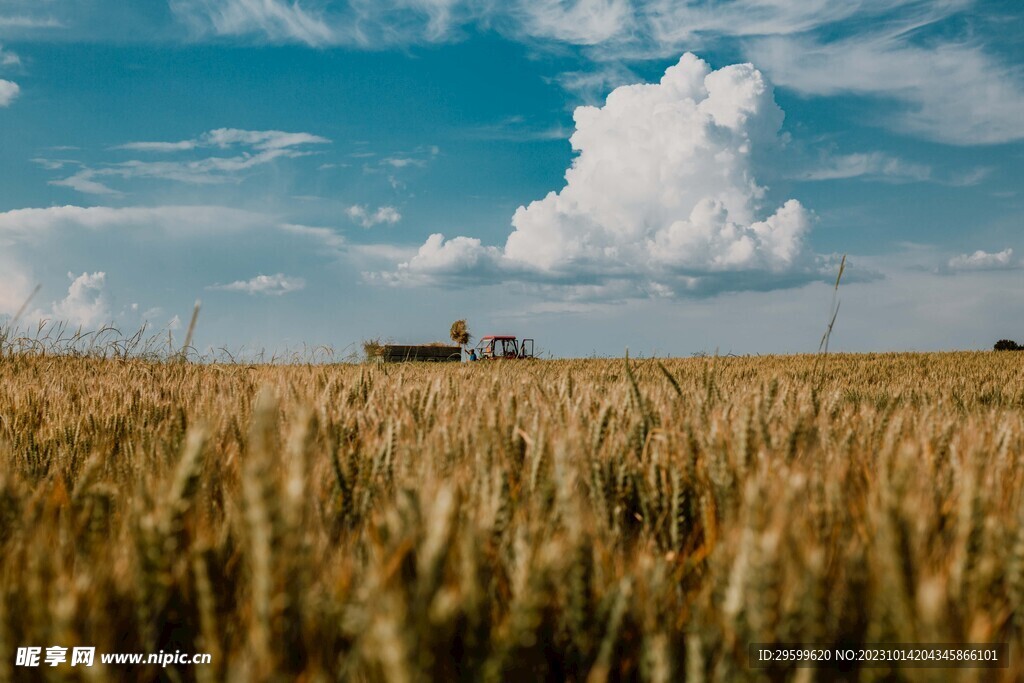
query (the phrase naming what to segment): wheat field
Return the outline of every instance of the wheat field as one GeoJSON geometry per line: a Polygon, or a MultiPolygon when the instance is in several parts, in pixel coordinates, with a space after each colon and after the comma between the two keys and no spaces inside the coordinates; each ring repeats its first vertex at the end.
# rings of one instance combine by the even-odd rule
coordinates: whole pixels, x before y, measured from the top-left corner
{"type": "Polygon", "coordinates": [[[811,668],[752,670],[747,661],[748,643],[1010,642],[1010,668],[996,670],[853,668],[846,680],[1021,680],[1024,621],[1024,367],[1016,353],[913,354],[372,365],[243,365],[6,354],[0,360],[0,680],[407,681],[446,680],[672,681],[835,680],[840,674],[811,668]],[[212,653],[210,666],[17,669],[12,654],[22,644],[58,644],[119,652],[184,651],[212,653]]]}

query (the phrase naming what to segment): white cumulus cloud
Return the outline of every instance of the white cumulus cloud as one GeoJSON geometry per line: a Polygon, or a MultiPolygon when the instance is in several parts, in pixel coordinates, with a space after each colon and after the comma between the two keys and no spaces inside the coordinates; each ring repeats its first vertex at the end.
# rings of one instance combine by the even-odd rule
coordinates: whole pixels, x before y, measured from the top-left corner
{"type": "Polygon", "coordinates": [[[118,195],[122,193],[100,182],[93,179],[97,174],[93,169],[84,169],[66,178],[49,182],[50,185],[68,187],[84,194],[103,195],[118,195]]]}
{"type": "Polygon", "coordinates": [[[210,285],[206,289],[215,290],[242,292],[252,295],[260,295],[277,296],[305,289],[305,281],[301,278],[287,276],[281,273],[270,275],[258,275],[248,280],[241,280],[221,285],[210,285]]]}
{"type": "Polygon", "coordinates": [[[755,180],[753,157],[776,144],[783,116],[764,77],[750,64],[733,65],[715,71],[693,54],[685,54],[657,83],[622,86],[610,93],[603,107],[577,107],[574,116],[576,129],[569,142],[578,154],[565,175],[566,187],[517,210],[512,219],[513,230],[503,248],[485,246],[476,238],[458,237],[447,241],[439,234],[432,235],[415,256],[384,277],[398,283],[489,276],[574,285],[629,280],[643,293],[701,292],[786,286],[817,277],[817,263],[803,243],[812,223],[812,214],[793,198],[776,208],[766,205],[766,190],[755,180]]]}
{"type": "Polygon", "coordinates": [[[384,224],[393,225],[400,221],[402,217],[398,210],[390,206],[381,206],[374,210],[362,205],[352,205],[345,210],[350,219],[360,224],[365,228],[369,228],[377,225],[384,224]]]}
{"type": "Polygon", "coordinates": [[[91,273],[85,272],[79,275],[69,272],[68,277],[71,281],[66,298],[53,303],[49,312],[36,312],[35,317],[40,319],[49,318],[55,321],[66,322],[71,326],[89,329],[95,329],[111,319],[111,315],[104,293],[106,275],[103,271],[91,273]]]}
{"type": "Polygon", "coordinates": [[[8,107],[16,98],[20,92],[20,88],[17,83],[8,80],[0,79],[0,107],[8,107]]]}
{"type": "Polygon", "coordinates": [[[418,276],[435,276],[441,279],[449,277],[471,277],[477,275],[485,275],[502,267],[503,257],[501,250],[496,247],[484,247],[479,239],[461,236],[446,241],[442,234],[436,233],[430,236],[411,260],[399,266],[400,275],[411,274],[418,276]]]}
{"type": "Polygon", "coordinates": [[[1018,268],[1021,264],[1013,259],[1013,248],[1007,248],[999,252],[989,252],[978,250],[970,254],[961,254],[950,259],[947,264],[949,270],[960,271],[1000,270],[1018,268]]]}
{"type": "Polygon", "coordinates": [[[283,223],[279,226],[281,230],[288,233],[308,238],[322,246],[327,252],[338,252],[344,249],[346,245],[346,241],[344,237],[331,228],[310,226],[298,224],[283,223]]]}

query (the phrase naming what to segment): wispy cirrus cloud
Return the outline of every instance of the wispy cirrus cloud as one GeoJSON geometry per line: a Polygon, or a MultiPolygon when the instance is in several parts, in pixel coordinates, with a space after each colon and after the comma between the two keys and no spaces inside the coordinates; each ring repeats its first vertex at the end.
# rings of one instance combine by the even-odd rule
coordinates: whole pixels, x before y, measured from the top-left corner
{"type": "Polygon", "coordinates": [[[40,16],[21,14],[19,15],[0,15],[0,30],[6,29],[23,30],[61,28],[64,24],[53,16],[40,16]]]}
{"type": "Polygon", "coordinates": [[[437,145],[421,145],[411,149],[398,150],[383,154],[370,150],[364,150],[353,152],[348,155],[351,159],[362,159],[362,172],[367,175],[378,174],[384,174],[392,188],[396,190],[405,188],[404,174],[414,171],[424,169],[440,155],[441,151],[437,145]]]}
{"type": "Polygon", "coordinates": [[[726,0],[710,3],[699,0],[653,0],[639,3],[646,33],[648,48],[671,53],[688,46],[705,45],[723,36],[738,37],[770,36],[802,34],[867,15],[881,21],[902,11],[914,16],[914,21],[919,22],[945,16],[969,4],[969,0],[945,0],[933,3],[922,3],[918,0],[859,0],[855,2],[838,3],[827,0],[807,0],[803,2],[752,0],[726,0]]]}
{"type": "Polygon", "coordinates": [[[9,50],[6,50],[2,44],[0,44],[0,67],[12,67],[21,65],[21,60],[19,55],[9,50]]]}
{"type": "Polygon", "coordinates": [[[289,223],[283,223],[279,226],[284,232],[303,237],[311,240],[318,244],[325,250],[329,252],[339,252],[346,247],[347,243],[344,237],[331,228],[311,226],[289,223]]]}
{"type": "Polygon", "coordinates": [[[303,43],[314,46],[338,44],[374,49],[383,47],[459,40],[468,29],[497,31],[507,37],[541,47],[578,46],[586,60],[584,68],[564,73],[558,80],[589,102],[631,79],[625,76],[631,65],[696,49],[728,45],[755,63],[775,84],[812,96],[851,94],[880,98],[898,106],[873,123],[921,138],[958,145],[998,143],[1024,139],[1024,130],[1016,123],[1024,104],[1024,78],[1019,67],[986,50],[977,37],[980,30],[950,28],[952,19],[977,15],[979,0],[860,0],[856,2],[735,0],[515,0],[503,4],[476,0],[396,0],[386,3],[367,0],[305,4],[283,0],[172,0],[174,13],[198,35],[243,36],[253,40],[303,43]]]}
{"type": "Polygon", "coordinates": [[[393,168],[400,169],[413,166],[422,167],[426,165],[426,160],[409,157],[401,157],[395,156],[393,157],[388,157],[380,161],[381,165],[389,166],[393,168]]]}
{"type": "Polygon", "coordinates": [[[731,0],[711,4],[698,0],[511,0],[502,4],[478,0],[356,0],[303,4],[293,0],[171,0],[172,11],[197,35],[243,36],[275,42],[298,42],[313,46],[337,44],[371,47],[459,40],[468,27],[491,28],[513,38],[532,41],[552,41],[582,46],[612,44],[634,53],[665,54],[700,46],[719,35],[749,36],[802,33],[861,14],[883,14],[902,7],[921,6],[920,0],[864,0],[853,3],[833,3],[820,0],[798,3],[731,0]]]}
{"type": "Polygon", "coordinates": [[[630,0],[512,0],[506,4],[477,0],[360,0],[320,3],[314,6],[288,0],[171,0],[170,5],[176,17],[198,37],[231,36],[274,42],[295,42],[311,46],[344,45],[368,48],[387,46],[446,42],[460,39],[469,27],[492,27],[509,36],[529,40],[551,40],[586,46],[618,39],[633,26],[637,14],[630,0]]]}
{"type": "Polygon", "coordinates": [[[896,184],[924,182],[955,187],[966,187],[980,184],[993,170],[988,167],[976,167],[953,171],[936,170],[931,165],[908,160],[886,152],[873,151],[844,154],[825,155],[815,162],[806,163],[802,169],[792,174],[793,179],[809,181],[826,181],[855,179],[896,184]]]}
{"type": "Polygon", "coordinates": [[[837,180],[855,178],[861,178],[891,182],[925,182],[933,179],[933,170],[929,165],[910,162],[887,153],[874,152],[833,155],[795,175],[798,179],[818,181],[837,180]]]}
{"type": "Polygon", "coordinates": [[[97,195],[118,195],[123,194],[105,184],[93,179],[99,174],[95,169],[84,168],[70,176],[59,180],[49,181],[50,185],[70,188],[84,194],[97,195]]]}
{"type": "Polygon", "coordinates": [[[987,252],[983,250],[978,250],[972,253],[964,253],[949,259],[946,265],[948,272],[1004,270],[1017,269],[1022,267],[1021,260],[1013,258],[1013,248],[1007,248],[998,252],[987,252]]]}
{"type": "Polygon", "coordinates": [[[400,212],[392,206],[381,206],[374,210],[362,205],[352,205],[346,209],[346,214],[350,219],[366,228],[370,228],[382,224],[394,225],[400,221],[402,217],[400,212]]]}
{"type": "Polygon", "coordinates": [[[576,98],[576,103],[595,105],[601,103],[609,92],[622,85],[639,82],[641,80],[633,70],[621,62],[603,62],[589,69],[564,72],[550,79],[576,98]]]}
{"type": "Polygon", "coordinates": [[[302,43],[310,46],[343,45],[371,48],[384,46],[437,43],[461,39],[469,27],[492,27],[510,36],[531,40],[552,40],[579,45],[595,45],[619,38],[632,27],[637,14],[630,0],[512,0],[506,4],[477,0],[361,0],[321,3],[314,7],[287,0],[171,0],[171,7],[177,17],[197,36],[242,36],[255,40],[302,43]]]}
{"type": "Polygon", "coordinates": [[[485,124],[466,128],[463,133],[467,138],[482,140],[496,140],[516,142],[526,142],[542,140],[566,140],[572,132],[559,124],[551,125],[539,125],[526,119],[520,115],[512,115],[492,124],[485,124]]]}
{"type": "Polygon", "coordinates": [[[135,232],[151,234],[156,233],[172,239],[191,239],[208,237],[212,235],[233,235],[250,231],[276,231],[301,238],[330,252],[339,253],[348,247],[343,235],[331,228],[310,226],[284,221],[278,217],[259,212],[221,206],[197,205],[171,205],[147,207],[120,207],[98,206],[86,207],[69,205],[40,208],[26,208],[0,212],[0,246],[10,247],[47,245],[64,234],[83,230],[93,232],[122,231],[128,234],[135,232]]]}
{"type": "Polygon", "coordinates": [[[289,0],[170,0],[170,6],[176,17],[198,37],[215,36],[234,36],[280,43],[293,42],[316,47],[328,45],[347,45],[371,48],[386,45],[443,42],[454,38],[466,23],[475,21],[486,13],[476,0],[397,0],[387,3],[370,0],[353,0],[349,2],[321,3],[314,8],[289,0]]]}
{"type": "Polygon", "coordinates": [[[264,214],[220,206],[90,207],[68,205],[40,208],[26,208],[0,212],[0,244],[28,244],[41,242],[64,230],[104,231],[109,230],[140,230],[155,231],[172,236],[184,236],[231,233],[273,224],[274,220],[264,214]]]}
{"type": "Polygon", "coordinates": [[[299,42],[314,46],[335,43],[339,37],[336,32],[318,13],[304,9],[298,2],[288,2],[281,0],[170,0],[170,6],[173,12],[197,34],[238,35],[256,34],[276,42],[299,42]]]}
{"type": "Polygon", "coordinates": [[[168,180],[193,184],[214,184],[240,181],[245,172],[284,158],[299,158],[313,153],[306,146],[329,144],[330,140],[310,133],[275,131],[259,131],[223,128],[210,131],[196,138],[178,141],[153,141],[131,142],[116,146],[114,150],[159,154],[178,155],[199,150],[230,150],[235,153],[228,155],[204,156],[200,158],[163,160],[135,159],[92,166],[75,161],[39,158],[32,160],[51,170],[58,170],[67,165],[76,165],[80,168],[72,175],[50,181],[51,185],[69,187],[79,192],[96,195],[110,195],[121,194],[118,190],[109,186],[105,180],[121,179],[126,180],[143,178],[168,180]]]}
{"type": "Polygon", "coordinates": [[[512,11],[519,20],[519,30],[532,37],[553,39],[579,45],[596,45],[617,37],[632,27],[635,20],[633,8],[629,0],[534,0],[520,4],[512,11]]]}
{"type": "Polygon", "coordinates": [[[207,290],[214,290],[245,293],[250,295],[279,296],[305,289],[306,283],[303,278],[287,276],[281,273],[270,275],[261,274],[247,280],[240,280],[225,284],[216,284],[207,286],[207,290]]]}
{"type": "MultiPolygon", "coordinates": [[[[393,169],[420,168],[424,167],[440,154],[440,148],[436,145],[423,145],[411,150],[397,152],[384,156],[377,161],[378,166],[393,169]]],[[[374,152],[370,151],[352,152],[349,157],[369,159],[378,155],[374,152]]]]}
{"type": "Polygon", "coordinates": [[[289,132],[274,130],[251,130],[228,128],[219,128],[207,132],[196,138],[178,141],[151,141],[131,142],[116,146],[112,149],[152,152],[168,152],[185,151],[201,148],[212,148],[227,149],[233,147],[249,147],[262,151],[276,150],[312,144],[329,144],[330,140],[321,136],[302,132],[289,132]]]}
{"type": "Polygon", "coordinates": [[[767,72],[775,83],[808,95],[825,96],[855,94],[888,99],[902,106],[871,123],[936,141],[959,145],[1000,143],[1024,139],[1024,128],[1019,124],[1020,111],[1024,110],[1024,74],[1019,67],[1000,62],[975,42],[940,42],[927,46],[910,44],[903,33],[862,36],[827,42],[804,36],[763,39],[749,42],[747,54],[767,72]]]}
{"type": "Polygon", "coordinates": [[[16,99],[20,92],[20,88],[17,83],[8,80],[0,79],[0,107],[7,107],[16,99]]]}

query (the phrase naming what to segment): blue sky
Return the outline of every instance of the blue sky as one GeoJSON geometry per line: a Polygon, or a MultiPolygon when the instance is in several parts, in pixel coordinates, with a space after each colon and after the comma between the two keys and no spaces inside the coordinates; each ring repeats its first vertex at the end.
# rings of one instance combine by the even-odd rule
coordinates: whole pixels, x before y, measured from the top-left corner
{"type": "Polygon", "coordinates": [[[89,328],[108,322],[133,330],[143,323],[181,338],[195,298],[204,301],[196,341],[199,347],[278,350],[322,343],[343,349],[371,336],[410,342],[443,339],[450,321],[466,316],[475,334],[498,331],[530,336],[553,355],[734,353],[814,351],[825,326],[839,254],[850,256],[832,348],[850,350],[985,348],[1001,337],[1024,339],[1022,200],[1024,160],[1024,13],[1015,2],[864,0],[858,2],[566,0],[224,1],[0,0],[0,315],[13,314],[38,283],[26,320],[62,320],[89,328]]]}

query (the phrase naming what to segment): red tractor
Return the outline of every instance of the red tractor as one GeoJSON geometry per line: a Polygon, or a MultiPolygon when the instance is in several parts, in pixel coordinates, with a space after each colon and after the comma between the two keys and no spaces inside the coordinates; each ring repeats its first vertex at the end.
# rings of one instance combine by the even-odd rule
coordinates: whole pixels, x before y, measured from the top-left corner
{"type": "Polygon", "coordinates": [[[475,350],[477,359],[483,360],[488,359],[534,359],[534,339],[523,339],[520,343],[514,335],[487,335],[481,338],[475,350]]]}

